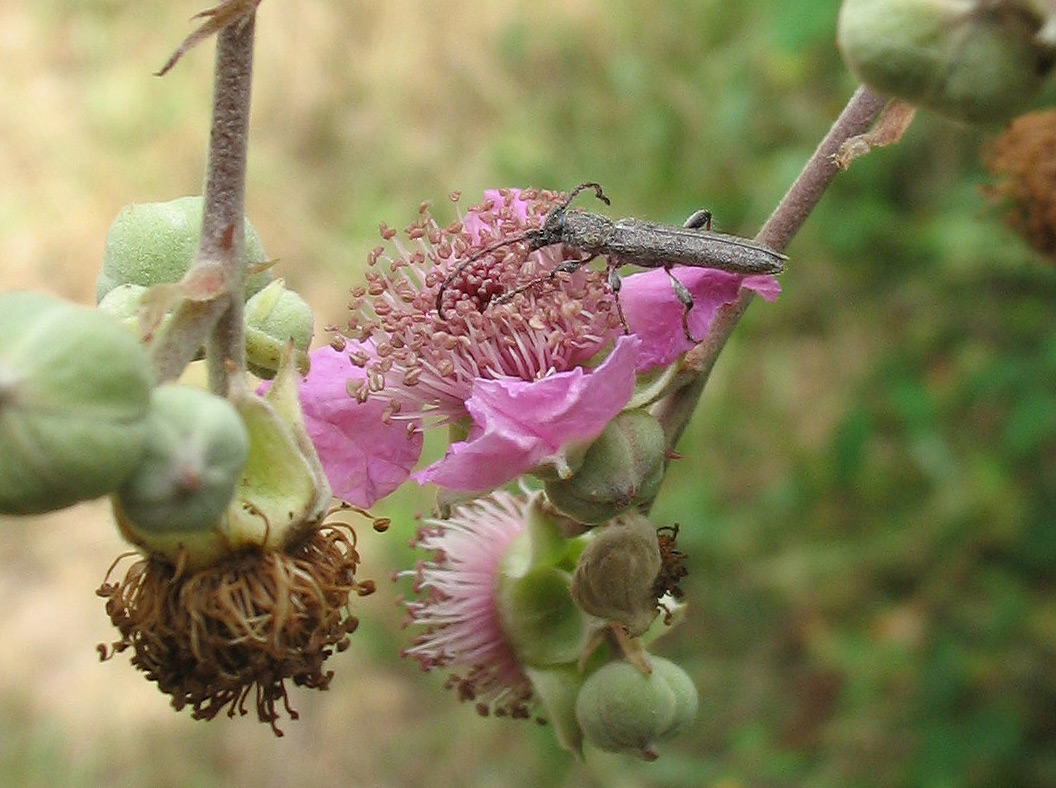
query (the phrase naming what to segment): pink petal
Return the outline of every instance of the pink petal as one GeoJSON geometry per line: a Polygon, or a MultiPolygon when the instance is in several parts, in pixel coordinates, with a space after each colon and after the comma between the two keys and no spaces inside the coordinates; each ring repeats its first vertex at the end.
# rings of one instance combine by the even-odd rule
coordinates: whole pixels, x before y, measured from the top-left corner
{"type": "Polygon", "coordinates": [[[630,399],[635,381],[635,361],[641,346],[640,340],[633,336],[621,336],[604,362],[593,371],[580,368],[554,374],[534,382],[515,380],[476,380],[466,406],[474,422],[468,440],[450,445],[444,458],[414,475],[419,483],[431,482],[453,490],[479,492],[493,489],[530,470],[571,442],[593,440],[630,399]]]}
{"type": "Polygon", "coordinates": [[[373,399],[361,404],[347,393],[346,382],[350,379],[362,379],[366,374],[350,362],[346,353],[339,353],[327,345],[311,352],[311,370],[300,386],[299,392],[307,431],[316,449],[335,496],[354,505],[367,507],[394,490],[408,477],[421,452],[422,438],[420,429],[409,435],[407,422],[394,420],[389,423],[384,422],[385,403],[373,399]]]}
{"type": "MultiPolygon", "coordinates": [[[[667,273],[660,268],[625,277],[620,294],[622,307],[630,330],[643,339],[643,348],[638,358],[637,372],[666,365],[694,346],[686,337],[682,325],[683,307],[675,295],[667,273]]],[[[715,269],[675,267],[672,272],[690,291],[694,304],[688,316],[689,333],[698,340],[705,336],[719,308],[736,300],[741,286],[753,290],[769,301],[775,300],[780,289],[774,276],[742,276],[715,269]]]]}
{"type": "Polygon", "coordinates": [[[781,287],[776,277],[769,275],[754,275],[745,277],[742,283],[742,288],[752,290],[755,292],[767,302],[772,302],[776,301],[781,291],[781,287]]]}

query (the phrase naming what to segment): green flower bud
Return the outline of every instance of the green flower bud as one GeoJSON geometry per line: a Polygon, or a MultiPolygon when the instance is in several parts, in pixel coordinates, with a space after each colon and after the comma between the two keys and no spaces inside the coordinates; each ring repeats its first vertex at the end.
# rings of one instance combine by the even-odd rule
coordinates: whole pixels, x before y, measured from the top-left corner
{"type": "Polygon", "coordinates": [[[313,316],[309,306],[299,294],[286,288],[282,279],[276,279],[248,300],[245,309],[245,334],[247,362],[250,371],[259,377],[269,379],[274,377],[287,342],[292,341],[295,350],[299,371],[307,373],[308,359],[307,353],[313,334],[313,316]]]}
{"type": "Polygon", "coordinates": [[[143,296],[149,289],[141,285],[129,284],[124,284],[111,289],[99,302],[98,307],[100,311],[110,315],[119,320],[135,337],[139,338],[140,334],[138,310],[143,296]]]}
{"type": "Polygon", "coordinates": [[[632,638],[646,631],[659,612],[654,585],[662,565],[656,530],[647,518],[637,513],[630,513],[608,525],[595,529],[577,564],[572,580],[571,595],[576,604],[585,612],[603,619],[623,624],[632,638]]]}
{"type": "Polygon", "coordinates": [[[587,619],[573,601],[569,592],[569,574],[556,568],[538,568],[518,578],[501,575],[496,598],[496,606],[500,613],[502,628],[521,664],[539,666],[575,662],[586,644],[590,633],[587,619]]]}
{"type": "Polygon", "coordinates": [[[672,738],[687,728],[695,719],[699,704],[696,688],[687,673],[669,660],[651,656],[652,673],[646,675],[628,662],[618,661],[607,663],[586,680],[576,699],[576,718],[586,740],[603,751],[635,753],[649,761],[657,758],[654,745],[672,738]]]}
{"type": "MultiPolygon", "coordinates": [[[[188,270],[197,252],[203,208],[203,197],[189,196],[162,203],[133,204],[125,206],[111,225],[107,235],[102,268],[96,283],[96,297],[98,301],[120,284],[135,284],[147,287],[158,284],[178,282],[188,270]]],[[[245,224],[247,262],[252,265],[268,262],[260,238],[247,219],[245,224]]],[[[272,278],[267,270],[246,276],[245,297],[249,297],[264,287],[272,278]]]]}
{"type": "Polygon", "coordinates": [[[127,539],[151,551],[171,555],[183,547],[193,554],[202,551],[216,551],[220,538],[214,529],[231,501],[248,453],[249,438],[242,420],[234,406],[225,399],[194,387],[171,384],[158,387],[152,397],[146,452],[133,473],[115,493],[113,500],[118,522],[127,539]]]}
{"type": "Polygon", "coordinates": [[[575,715],[576,698],[586,678],[576,664],[551,666],[543,668],[534,668],[530,666],[521,667],[530,680],[534,694],[538,697],[545,707],[547,721],[553,729],[559,743],[566,750],[582,755],[582,733],[575,715]]]}
{"type": "Polygon", "coordinates": [[[844,0],[839,17],[837,37],[844,59],[861,80],[877,90],[952,118],[972,123],[1000,123],[1023,111],[1038,93],[1053,64],[1056,51],[1038,35],[1046,23],[1045,14],[1030,0],[1011,1],[1000,4],[971,2],[963,0],[844,0]]]}
{"type": "Polygon", "coordinates": [[[568,479],[549,479],[545,485],[547,496],[559,510],[581,522],[591,524],[604,522],[628,509],[651,501],[656,495],[663,477],[665,444],[663,430],[655,418],[641,410],[620,412],[588,449],[579,468],[568,479]]]}
{"type": "Polygon", "coordinates": [[[148,357],[133,336],[109,315],[41,294],[24,292],[0,293],[0,513],[29,514],[53,510],[103,495],[117,487],[132,471],[144,451],[152,376],[148,357]]]}
{"type": "MultiPolygon", "coordinates": [[[[125,511],[124,497],[112,496],[115,516],[124,535],[150,553],[161,555],[192,570],[210,566],[243,549],[282,550],[297,541],[321,523],[329,508],[332,492],[305,427],[297,393],[298,378],[289,353],[284,356],[273,384],[263,398],[243,387],[241,379],[233,380],[229,398],[244,429],[243,438],[248,437],[248,451],[236,448],[238,431],[222,405],[206,419],[204,412],[196,417],[201,424],[210,425],[203,438],[195,437],[179,445],[195,444],[200,450],[185,453],[205,459],[201,489],[205,487],[205,478],[215,482],[211,491],[216,495],[197,509],[189,506],[187,521],[194,526],[182,531],[176,518],[184,514],[176,504],[167,511],[172,521],[157,517],[148,530],[125,511]],[[221,499],[228,483],[226,475],[237,464],[242,470],[234,486],[234,495],[210,525],[205,525],[207,511],[221,499]],[[213,439],[225,440],[233,445],[225,449],[213,443],[213,439]],[[245,462],[236,462],[240,453],[245,462]]],[[[149,504],[134,517],[151,517],[149,504]]],[[[187,413],[180,409],[179,423],[186,426],[187,413]]]]}
{"type": "Polygon", "coordinates": [[[575,662],[588,642],[591,632],[589,619],[571,598],[569,588],[573,563],[568,554],[575,546],[561,536],[559,524],[545,506],[542,494],[534,492],[525,511],[526,527],[506,548],[498,568],[495,597],[503,633],[515,652],[520,664],[538,667],[575,662]]]}

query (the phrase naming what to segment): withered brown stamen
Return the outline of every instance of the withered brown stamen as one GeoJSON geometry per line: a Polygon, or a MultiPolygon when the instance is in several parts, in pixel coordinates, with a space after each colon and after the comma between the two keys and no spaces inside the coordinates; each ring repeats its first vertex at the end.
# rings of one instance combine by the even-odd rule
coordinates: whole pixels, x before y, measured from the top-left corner
{"type": "Polygon", "coordinates": [[[314,530],[298,545],[284,552],[246,552],[219,565],[190,573],[159,557],[141,558],[131,565],[119,583],[109,580],[123,554],[110,568],[97,593],[106,599],[106,611],[122,637],[109,648],[100,643],[100,658],[107,659],[131,646],[135,650],[131,662],[171,698],[172,706],[178,710],[190,705],[193,719],[210,720],[226,708],[229,717],[246,714],[248,697],[252,691],[259,721],[268,723],[277,736],[283,735],[276,723],[280,716],[275,703],[280,700],[289,718],[298,718],[290,704],[285,681],[313,689],[327,689],[333,674],[321,668],[332,652],[347,649],[349,635],[358,622],[348,609],[351,596],[374,586],[370,581],[357,581],[354,575],[359,559],[351,526],[337,522],[314,530]]]}

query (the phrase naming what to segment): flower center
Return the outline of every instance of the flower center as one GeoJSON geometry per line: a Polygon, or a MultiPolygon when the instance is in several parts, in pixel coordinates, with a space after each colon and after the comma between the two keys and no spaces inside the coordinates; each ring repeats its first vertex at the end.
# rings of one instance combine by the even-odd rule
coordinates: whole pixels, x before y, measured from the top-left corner
{"type": "Polygon", "coordinates": [[[454,313],[458,303],[468,303],[477,311],[483,313],[488,307],[493,299],[506,293],[507,289],[502,280],[502,274],[508,273],[506,265],[496,256],[502,256],[505,250],[498,250],[470,262],[446,281],[440,305],[440,314],[454,313]]]}
{"type": "Polygon", "coordinates": [[[420,217],[403,232],[410,248],[389,227],[382,226],[382,237],[396,248],[398,256],[388,259],[382,246],[370,253],[366,287],[353,290],[349,337],[372,345],[357,362],[368,370],[367,382],[353,394],[361,399],[369,395],[391,400],[393,413],[409,419],[432,414],[450,420],[465,416],[464,403],[477,379],[514,378],[529,381],[585,363],[613,338],[621,326],[603,273],[587,267],[548,278],[547,273],[570,257],[560,243],[530,251],[523,234],[541,227],[549,210],[563,199],[562,193],[532,190],[491,192],[485,202],[468,210],[462,220],[442,229],[422,206],[420,217]]]}

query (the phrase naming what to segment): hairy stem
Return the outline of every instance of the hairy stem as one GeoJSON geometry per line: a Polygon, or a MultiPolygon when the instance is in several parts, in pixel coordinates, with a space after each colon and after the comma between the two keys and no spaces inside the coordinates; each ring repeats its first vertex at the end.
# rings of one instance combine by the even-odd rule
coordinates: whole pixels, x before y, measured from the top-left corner
{"type": "Polygon", "coordinates": [[[255,15],[251,12],[218,31],[212,118],[205,187],[203,218],[197,258],[185,281],[209,267],[217,269],[219,283],[218,292],[207,298],[184,299],[176,309],[169,328],[150,348],[159,382],[176,379],[204,343],[206,347],[210,390],[226,394],[229,374],[245,369],[243,330],[243,294],[246,262],[244,218],[244,201],[255,15]]]}
{"type": "Polygon", "coordinates": [[[255,19],[255,13],[250,14],[218,33],[212,125],[204,200],[204,210],[198,257],[222,261],[227,285],[227,306],[214,327],[207,343],[207,358],[210,389],[217,393],[226,393],[229,367],[240,373],[245,370],[245,352],[243,332],[243,308],[245,269],[247,264],[245,247],[244,204],[255,19]]]}
{"type": "MultiPolygon", "coordinates": [[[[863,85],[855,93],[792,185],[756,236],[756,240],[782,252],[803,224],[837,174],[838,168],[834,156],[846,140],[869,130],[887,100],[863,85]]],[[[673,450],[690,419],[708,378],[723,347],[753,298],[752,291],[742,290],[737,301],[720,309],[704,341],[687,353],[682,365],[685,384],[656,405],[654,413],[664,428],[669,450],[673,450]]]]}

